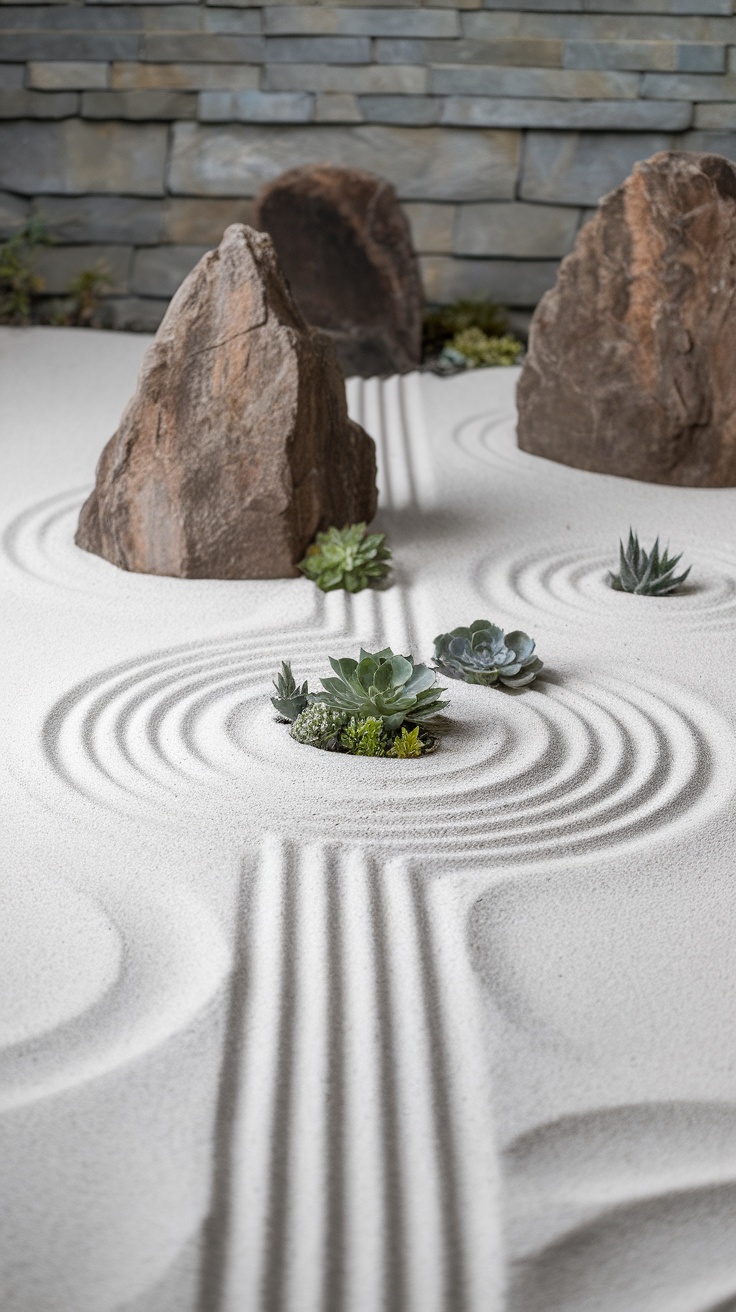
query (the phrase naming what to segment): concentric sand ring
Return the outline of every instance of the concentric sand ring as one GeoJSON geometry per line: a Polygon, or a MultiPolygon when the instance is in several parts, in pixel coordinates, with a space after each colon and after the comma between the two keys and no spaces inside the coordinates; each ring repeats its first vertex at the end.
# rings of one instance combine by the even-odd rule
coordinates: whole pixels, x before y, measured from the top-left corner
{"type": "Polygon", "coordinates": [[[639,624],[649,627],[729,627],[736,624],[736,556],[719,547],[704,552],[700,546],[677,541],[685,564],[692,564],[692,573],[681,590],[667,597],[641,597],[614,591],[608,581],[609,572],[617,567],[616,555],[597,542],[574,547],[568,543],[546,544],[536,550],[500,559],[496,556],[483,559],[473,572],[478,590],[489,605],[514,616],[516,622],[532,623],[542,615],[549,619],[594,618],[597,623],[610,623],[618,627],[639,624]]]}
{"type": "MultiPolygon", "coordinates": [[[[271,680],[287,640],[277,635],[190,646],[109,670],[71,691],[51,711],[43,728],[46,758],[60,781],[95,803],[125,811],[175,815],[181,806],[216,807],[220,797],[265,829],[298,822],[302,832],[370,843],[382,850],[441,854],[466,850],[517,860],[596,851],[702,814],[724,796],[708,788],[715,773],[731,778],[732,736],[709,706],[690,695],[633,676],[629,679],[544,681],[518,695],[452,683],[452,716],[437,754],[417,762],[369,760],[325,753],[296,744],[275,717],[269,700],[271,680]]],[[[295,671],[312,679],[324,670],[331,639],[310,633],[289,636],[295,671]]]]}

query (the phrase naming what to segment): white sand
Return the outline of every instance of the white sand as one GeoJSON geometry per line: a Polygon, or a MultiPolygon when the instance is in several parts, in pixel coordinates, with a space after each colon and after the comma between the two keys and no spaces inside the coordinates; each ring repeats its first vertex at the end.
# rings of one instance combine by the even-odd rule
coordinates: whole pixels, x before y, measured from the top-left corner
{"type": "Polygon", "coordinates": [[[518,453],[513,439],[515,370],[349,384],[350,408],[379,442],[382,494],[378,526],[389,531],[397,579],[388,591],[323,597],[308,581],[192,582],[128,575],[73,546],[76,517],[100,452],[132,390],[146,338],[68,330],[0,330],[2,758],[3,952],[0,961],[0,1303],[3,1312],[509,1312],[713,1312],[736,1297],[736,1119],[733,840],[736,581],[736,490],[670,489],[582,473],[518,453]],[[451,722],[438,755],[407,764],[331,757],[295,745],[270,712],[269,680],[284,657],[302,678],[326,672],[326,659],[374,642],[429,658],[435,633],[482,616],[533,633],[549,677],[517,695],[450,683],[451,722]],[[691,585],[680,597],[650,600],[612,593],[604,578],[630,523],[647,543],[658,532],[693,562],[691,585]]]}

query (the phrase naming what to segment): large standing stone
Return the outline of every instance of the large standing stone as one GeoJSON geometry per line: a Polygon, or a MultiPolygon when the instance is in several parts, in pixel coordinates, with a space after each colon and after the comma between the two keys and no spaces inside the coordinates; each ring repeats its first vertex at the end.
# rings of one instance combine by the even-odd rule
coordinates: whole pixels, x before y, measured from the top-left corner
{"type": "Polygon", "coordinates": [[[408,222],[397,200],[393,185],[369,172],[327,165],[311,165],[290,170],[263,189],[256,202],[257,225],[270,233],[294,295],[307,320],[329,334],[335,344],[344,373],[367,376],[405,372],[421,363],[423,293],[408,222]]]}
{"type": "Polygon", "coordinates": [[[372,518],[376,510],[375,443],[347,415],[344,385],[333,350],[323,336],[306,325],[282,277],[270,238],[240,224],[228,228],[218,249],[205,254],[180,287],[144,360],[136,392],[99,461],[95,490],[82,508],[76,540],[79,546],[131,571],[196,578],[271,578],[297,575],[296,565],[318,529],[372,518]]]}
{"type": "Polygon", "coordinates": [[[529,352],[518,385],[518,439],[521,449],[584,469],[682,486],[730,486],[736,484],[736,264],[736,167],[720,155],[664,152],[638,164],[626,182],[604,199],[597,214],[580,232],[573,252],[563,261],[556,286],[543,297],[532,321],[529,352]]]}

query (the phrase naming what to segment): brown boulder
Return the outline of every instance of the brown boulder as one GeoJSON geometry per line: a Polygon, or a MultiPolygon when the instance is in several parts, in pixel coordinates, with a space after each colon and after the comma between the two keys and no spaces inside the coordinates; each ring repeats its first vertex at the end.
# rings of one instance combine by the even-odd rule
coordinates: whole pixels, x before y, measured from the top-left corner
{"type": "Polygon", "coordinates": [[[329,526],[372,519],[377,505],[375,445],[360,427],[348,419],[343,380],[330,343],[306,325],[282,277],[270,238],[241,224],[227,228],[219,248],[205,255],[179,288],[145,357],[135,394],[99,461],[95,489],[81,510],[76,544],[129,571],[194,578],[268,578],[296,576],[296,565],[316,532],[329,526]]]}
{"type": "Polygon", "coordinates": [[[324,164],[300,167],[287,171],[262,190],[256,202],[256,224],[272,236],[281,264],[306,320],[331,336],[345,375],[384,375],[411,370],[421,362],[423,293],[408,223],[391,184],[372,173],[324,164]]]}
{"type": "Polygon", "coordinates": [[[529,350],[518,385],[518,444],[526,451],[584,469],[660,483],[687,486],[730,486],[736,484],[736,167],[722,156],[664,151],[638,164],[623,184],[603,200],[595,217],[581,230],[571,254],[563,261],[555,287],[544,295],[532,320],[529,350]]]}

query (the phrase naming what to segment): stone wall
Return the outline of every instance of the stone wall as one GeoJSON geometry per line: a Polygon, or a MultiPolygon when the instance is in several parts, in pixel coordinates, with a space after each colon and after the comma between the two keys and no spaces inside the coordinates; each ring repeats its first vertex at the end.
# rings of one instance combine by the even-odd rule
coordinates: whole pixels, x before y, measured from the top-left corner
{"type": "Polygon", "coordinates": [[[6,235],[31,212],[45,214],[57,243],[37,256],[49,293],[63,292],[76,272],[103,262],[109,274],[107,316],[114,326],[154,328],[182,277],[232,220],[249,221],[258,188],[285,168],[314,159],[357,165],[392,179],[410,217],[429,299],[484,293],[514,307],[531,307],[550,284],[589,207],[624,178],[636,160],[662,148],[714,149],[736,160],[736,23],[731,0],[436,0],[284,4],[276,0],[233,0],[229,3],[7,3],[0,1],[0,229],[6,235]]]}

